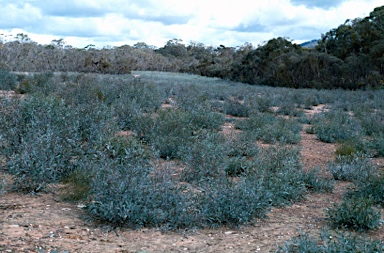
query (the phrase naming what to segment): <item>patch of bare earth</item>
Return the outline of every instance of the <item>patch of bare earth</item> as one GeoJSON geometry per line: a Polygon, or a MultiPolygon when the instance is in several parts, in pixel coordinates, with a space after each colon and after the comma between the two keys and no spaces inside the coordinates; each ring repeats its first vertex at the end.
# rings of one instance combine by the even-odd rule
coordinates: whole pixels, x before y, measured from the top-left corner
{"type": "MultiPolygon", "coordinates": [[[[148,252],[274,252],[277,244],[281,245],[285,241],[299,234],[299,229],[316,233],[325,223],[325,209],[340,201],[349,183],[338,182],[335,186],[334,192],[325,194],[310,194],[307,199],[287,207],[271,209],[267,219],[255,220],[253,224],[234,229],[224,227],[217,229],[204,229],[192,231],[169,232],[165,233],[155,229],[143,229],[139,230],[119,229],[108,231],[105,227],[92,223],[85,223],[84,218],[86,214],[81,205],[62,202],[57,194],[45,194],[37,196],[30,196],[9,192],[0,197],[0,252],[37,252],[39,248],[44,252],[49,252],[56,249],[60,252],[148,252]]],[[[314,135],[307,134],[303,131],[301,144],[302,150],[302,161],[305,169],[313,168],[317,166],[324,168],[326,163],[333,159],[335,146],[318,141],[314,135]]],[[[223,132],[228,135],[232,135],[237,131],[231,123],[224,123],[223,132]]],[[[384,231],[372,231],[371,236],[380,239],[384,239],[384,231]]],[[[173,162],[159,163],[159,169],[171,166],[173,162]]],[[[121,136],[130,136],[131,132],[121,132],[121,136]]],[[[181,166],[175,162],[176,167],[181,166]]],[[[180,167],[176,173],[180,172],[180,167]]]]}

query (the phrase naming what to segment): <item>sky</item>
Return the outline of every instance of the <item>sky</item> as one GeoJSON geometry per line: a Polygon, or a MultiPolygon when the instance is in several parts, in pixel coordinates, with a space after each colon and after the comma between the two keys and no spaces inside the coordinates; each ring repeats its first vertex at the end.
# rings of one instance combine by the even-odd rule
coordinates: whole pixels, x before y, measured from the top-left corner
{"type": "Polygon", "coordinates": [[[166,42],[174,38],[182,40],[184,44],[188,44],[192,41],[211,46],[223,45],[228,46],[240,46],[247,42],[256,46],[276,37],[286,37],[298,43],[320,38],[325,33],[350,19],[367,17],[374,8],[384,5],[382,0],[124,0],[0,0],[0,37],[5,43],[19,33],[27,34],[31,40],[41,44],[50,44],[52,40],[63,39],[66,44],[82,49],[91,43],[97,47],[131,45],[141,42],[158,47],[164,46],[166,42]]]}

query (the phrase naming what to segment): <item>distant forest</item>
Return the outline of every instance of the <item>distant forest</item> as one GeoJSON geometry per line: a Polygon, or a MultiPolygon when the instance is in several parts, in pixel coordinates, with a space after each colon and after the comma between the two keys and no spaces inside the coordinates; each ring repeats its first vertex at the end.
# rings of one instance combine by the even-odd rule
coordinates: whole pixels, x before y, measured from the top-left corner
{"type": "Polygon", "coordinates": [[[18,34],[12,41],[3,41],[0,36],[0,69],[4,71],[37,72],[55,71],[72,72],[90,72],[110,74],[127,74],[135,70],[144,70],[189,73],[220,78],[252,84],[300,88],[332,89],[337,88],[351,89],[384,88],[384,5],[374,9],[368,17],[349,20],[339,26],[323,34],[314,48],[305,48],[292,42],[286,38],[275,38],[256,47],[249,43],[236,47],[227,47],[223,45],[216,47],[209,46],[196,42],[185,44],[179,39],[169,40],[162,48],[156,48],[143,42],[138,43],[132,46],[108,47],[98,49],[91,45],[81,49],[66,45],[64,39],[54,40],[48,45],[41,45],[33,41],[25,34],[18,34]]]}

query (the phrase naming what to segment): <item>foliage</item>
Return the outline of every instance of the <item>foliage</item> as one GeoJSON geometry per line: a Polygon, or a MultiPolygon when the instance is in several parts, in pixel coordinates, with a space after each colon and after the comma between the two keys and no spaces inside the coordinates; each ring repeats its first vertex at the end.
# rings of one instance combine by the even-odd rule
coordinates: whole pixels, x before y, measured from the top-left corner
{"type": "Polygon", "coordinates": [[[14,90],[17,86],[18,81],[16,75],[6,70],[0,68],[0,90],[14,90]]]}
{"type": "Polygon", "coordinates": [[[0,178],[0,196],[6,192],[7,183],[6,180],[6,175],[2,175],[0,178]]]}
{"type": "Polygon", "coordinates": [[[352,181],[354,182],[363,181],[367,178],[373,175],[376,170],[374,166],[371,165],[370,160],[367,156],[359,153],[348,156],[338,156],[335,161],[328,164],[327,168],[332,174],[335,180],[352,181]]]}
{"type": "Polygon", "coordinates": [[[184,146],[180,151],[180,155],[181,159],[185,162],[186,166],[183,171],[181,177],[183,181],[191,182],[195,181],[199,182],[208,180],[212,178],[222,177],[223,173],[224,173],[223,169],[225,160],[224,159],[224,138],[221,134],[211,133],[205,133],[203,132],[196,136],[192,137],[192,140],[189,145],[184,146]]]}
{"type": "Polygon", "coordinates": [[[284,242],[284,245],[279,247],[276,252],[281,253],[296,253],[300,252],[325,253],[353,253],[357,252],[366,253],[378,253],[383,251],[384,247],[382,242],[378,240],[368,239],[368,238],[353,234],[344,232],[338,233],[335,235],[333,235],[326,229],[322,231],[318,240],[317,237],[310,234],[301,232],[299,236],[295,237],[288,241],[284,242]]]}
{"type": "Polygon", "coordinates": [[[327,214],[330,225],[335,228],[344,228],[351,229],[359,231],[366,231],[378,227],[381,223],[381,213],[373,208],[374,203],[372,199],[352,197],[353,198],[344,198],[340,205],[335,204],[334,207],[327,210],[327,214]]]}
{"type": "Polygon", "coordinates": [[[107,222],[116,226],[127,226],[135,228],[139,228],[145,226],[166,226],[172,228],[182,228],[185,221],[187,223],[191,220],[190,215],[187,211],[189,207],[187,200],[187,195],[181,193],[183,189],[178,186],[173,182],[170,173],[155,174],[153,177],[148,174],[151,168],[126,164],[121,165],[113,163],[101,163],[92,182],[91,193],[93,197],[93,201],[88,205],[87,210],[92,218],[107,222]]]}
{"type": "Polygon", "coordinates": [[[354,196],[359,198],[363,198],[370,199],[372,200],[374,204],[378,204],[384,207],[384,176],[383,172],[379,172],[367,178],[364,180],[362,180],[358,182],[356,188],[347,193],[347,196],[354,196]]]}
{"type": "Polygon", "coordinates": [[[354,119],[347,113],[343,111],[339,110],[330,110],[332,111],[325,112],[315,115],[311,122],[313,130],[316,135],[321,141],[331,143],[347,141],[354,140],[359,140],[363,134],[363,130],[358,121],[354,119]]]}
{"type": "Polygon", "coordinates": [[[296,120],[280,118],[268,113],[257,113],[252,115],[247,119],[237,122],[235,126],[240,129],[245,131],[252,132],[256,140],[260,140],[269,143],[274,143],[279,142],[283,143],[294,144],[299,142],[301,138],[300,133],[301,127],[296,120]]]}
{"type": "Polygon", "coordinates": [[[181,148],[189,144],[192,140],[192,136],[198,136],[198,132],[201,130],[208,130],[208,131],[220,128],[224,120],[222,116],[216,113],[204,113],[204,111],[186,111],[171,109],[159,110],[157,117],[152,118],[151,115],[140,116],[134,119],[133,125],[133,129],[138,133],[140,137],[150,142],[159,153],[160,157],[165,158],[179,158],[180,156],[179,152],[181,148]]]}

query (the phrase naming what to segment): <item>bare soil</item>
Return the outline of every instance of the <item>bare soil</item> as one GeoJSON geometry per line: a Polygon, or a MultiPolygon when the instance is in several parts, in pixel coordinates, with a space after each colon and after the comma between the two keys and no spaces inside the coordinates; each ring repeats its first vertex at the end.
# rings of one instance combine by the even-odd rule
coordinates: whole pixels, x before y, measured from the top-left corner
{"type": "MultiPolygon", "coordinates": [[[[337,182],[333,193],[322,194],[318,193],[308,195],[307,199],[303,201],[284,208],[275,208],[268,214],[269,218],[262,220],[255,220],[252,224],[235,229],[226,228],[171,232],[163,232],[156,229],[143,229],[139,230],[121,229],[111,230],[101,225],[85,222],[85,213],[80,202],[75,204],[62,202],[59,195],[54,193],[31,196],[10,192],[0,196],[0,252],[123,252],[127,253],[172,252],[274,252],[277,244],[281,245],[287,240],[299,234],[300,230],[316,233],[326,224],[325,217],[325,209],[341,201],[342,196],[348,187],[348,183],[337,182]]],[[[307,134],[303,130],[301,145],[302,162],[305,169],[317,167],[324,168],[326,163],[334,158],[335,145],[319,142],[314,135],[307,134]]],[[[384,230],[382,227],[376,231],[370,232],[369,236],[379,239],[384,240],[384,230]]],[[[230,123],[226,123],[222,130],[227,132],[236,131],[230,123]]],[[[379,164],[384,164],[383,159],[378,159],[374,161],[379,164]]],[[[309,114],[320,109],[315,107],[315,110],[306,112],[309,114]]],[[[131,133],[120,133],[129,135],[131,133]]]]}

